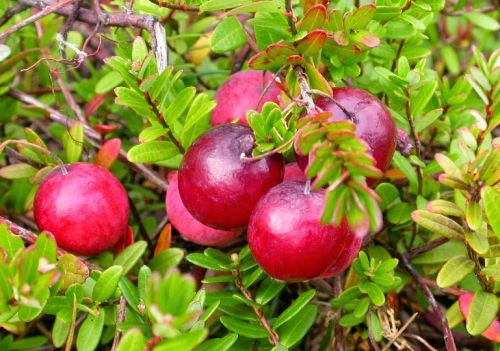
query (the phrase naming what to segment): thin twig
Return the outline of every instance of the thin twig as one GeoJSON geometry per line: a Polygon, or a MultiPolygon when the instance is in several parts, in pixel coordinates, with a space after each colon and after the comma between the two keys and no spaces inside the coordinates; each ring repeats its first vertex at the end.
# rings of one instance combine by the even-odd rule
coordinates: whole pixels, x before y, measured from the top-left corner
{"type": "Polygon", "coordinates": [[[122,323],[125,319],[126,311],[126,299],[122,296],[120,297],[119,310],[118,317],[113,341],[111,349],[111,351],[115,351],[117,347],[120,340],[120,337],[121,333],[119,327],[118,329],[118,324],[122,323]]]}
{"type": "Polygon", "coordinates": [[[2,26],[14,16],[17,14],[22,12],[27,9],[27,7],[23,5],[17,5],[5,11],[4,15],[0,18],[0,26],[2,26]]]}
{"type": "MultiPolygon", "coordinates": [[[[344,329],[340,324],[338,320],[337,320],[335,324],[335,350],[339,351],[343,351],[346,350],[345,340],[344,333],[344,329]]],[[[335,297],[339,297],[343,290],[343,279],[341,275],[340,275],[333,278],[334,282],[334,293],[335,297]]],[[[341,311],[339,311],[339,320],[341,316],[341,311]]]]}
{"type": "Polygon", "coordinates": [[[85,125],[87,122],[79,106],[76,102],[71,93],[61,78],[57,70],[51,70],[51,74],[57,83],[66,101],[71,109],[75,114],[80,122],[85,125]]]}
{"type": "Polygon", "coordinates": [[[433,249],[440,246],[449,241],[449,239],[444,237],[431,241],[430,241],[425,244],[406,253],[406,256],[410,259],[423,253],[433,249]]]}
{"type": "Polygon", "coordinates": [[[418,284],[435,313],[439,318],[442,328],[443,336],[447,351],[457,351],[454,339],[447,320],[441,308],[438,304],[434,296],[427,285],[423,279],[420,275],[410,263],[407,257],[403,255],[398,252],[393,250],[393,253],[400,261],[405,270],[411,275],[414,281],[418,284]]]}
{"type": "MultiPolygon", "coordinates": [[[[35,22],[40,19],[49,15],[71,4],[78,0],[64,0],[66,1],[52,3],[52,5],[41,8],[41,11],[35,14],[12,26],[2,33],[0,33],[0,41],[4,39],[13,33],[35,22]]],[[[30,6],[22,2],[17,6],[30,6]]]]}
{"type": "MultiPolygon", "coordinates": [[[[50,119],[58,123],[71,127],[76,122],[70,119],[58,111],[29,95],[19,90],[11,89],[8,94],[12,97],[26,104],[45,110],[49,115],[50,119]]],[[[120,159],[128,166],[135,171],[143,175],[148,180],[160,189],[164,191],[168,190],[168,184],[165,179],[142,164],[137,164],[133,163],[128,160],[126,151],[122,149],[119,155],[120,159]]],[[[87,125],[84,125],[84,132],[89,141],[94,147],[99,148],[101,137],[99,133],[87,125]]]]}

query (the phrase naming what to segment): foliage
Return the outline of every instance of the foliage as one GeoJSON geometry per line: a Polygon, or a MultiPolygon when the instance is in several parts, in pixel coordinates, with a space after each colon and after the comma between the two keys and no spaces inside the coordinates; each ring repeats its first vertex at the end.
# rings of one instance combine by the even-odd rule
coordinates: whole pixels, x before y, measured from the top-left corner
{"type": "MultiPolygon", "coordinates": [[[[450,338],[435,339],[436,331],[446,335],[447,328],[471,336],[469,348],[479,348],[500,337],[488,331],[499,322],[498,299],[500,272],[500,138],[500,60],[498,4],[494,1],[396,0],[357,1],[195,0],[134,0],[130,9],[120,0],[101,1],[100,11],[124,19],[119,26],[96,23],[52,13],[20,28],[0,43],[0,223],[4,216],[25,227],[31,227],[33,201],[39,182],[60,163],[95,162],[111,170],[125,186],[132,205],[131,244],[93,258],[76,257],[59,249],[49,233],[31,237],[24,228],[0,225],[0,350],[20,350],[61,348],[83,350],[300,350],[363,349],[410,345],[415,349],[427,348],[416,336],[433,337],[432,346],[454,350],[450,338]],[[351,229],[366,236],[364,248],[346,272],[332,279],[287,284],[273,280],[260,269],[243,241],[222,249],[204,248],[181,240],[165,219],[166,172],[179,168],[185,150],[210,127],[210,114],[215,105],[213,94],[230,73],[243,68],[271,70],[283,91],[279,103],[265,103],[261,111],[248,111],[248,121],[255,134],[254,159],[278,152],[291,162],[295,151],[308,157],[307,175],[314,189],[326,188],[327,198],[322,221],[337,224],[346,216],[351,229]],[[414,152],[395,151],[391,168],[382,175],[352,122],[327,122],[329,115],[315,108],[314,99],[346,84],[359,87],[378,97],[388,108],[397,126],[407,134],[414,152]],[[158,45],[154,37],[164,30],[169,53],[167,69],[158,71],[158,45]],[[470,292],[473,296],[466,317],[458,300],[470,292]],[[366,178],[379,179],[374,190],[367,185],[366,178]],[[209,38],[207,47],[197,48],[200,38],[209,38]]],[[[11,0],[0,2],[0,35],[36,13],[31,7],[11,15],[6,11],[24,2],[11,0]]],[[[100,18],[93,2],[84,0],[82,9],[100,18]]]]}

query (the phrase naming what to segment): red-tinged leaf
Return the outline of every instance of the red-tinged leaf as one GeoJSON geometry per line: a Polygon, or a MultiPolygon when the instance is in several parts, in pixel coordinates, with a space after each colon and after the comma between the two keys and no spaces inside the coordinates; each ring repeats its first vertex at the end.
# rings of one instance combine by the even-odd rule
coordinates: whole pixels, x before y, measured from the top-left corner
{"type": "Polygon", "coordinates": [[[345,32],[341,31],[338,31],[334,33],[333,36],[329,36],[335,41],[335,43],[341,46],[347,46],[349,42],[348,38],[345,32]]]}
{"type": "Polygon", "coordinates": [[[171,224],[166,224],[163,228],[159,236],[157,244],[154,251],[154,256],[156,256],[163,251],[169,249],[171,245],[171,241],[172,229],[171,224]]]}
{"type": "Polygon", "coordinates": [[[249,61],[249,66],[254,69],[267,70],[278,69],[287,64],[287,60],[289,56],[296,55],[298,52],[294,47],[288,46],[281,43],[276,43],[269,46],[263,51],[258,53],[252,57],[249,61]]]}
{"type": "Polygon", "coordinates": [[[305,14],[306,13],[314,6],[320,4],[327,6],[329,2],[329,0],[305,0],[303,6],[305,14]]]}
{"type": "Polygon", "coordinates": [[[350,19],[350,23],[352,28],[360,29],[365,27],[368,23],[373,17],[376,11],[376,7],[373,3],[368,3],[356,9],[350,19]]]}
{"type": "Polygon", "coordinates": [[[352,33],[350,36],[351,41],[355,42],[368,48],[372,48],[377,47],[380,45],[380,39],[376,36],[366,31],[359,31],[355,33],[352,33]]]}
{"type": "Polygon", "coordinates": [[[326,43],[327,37],[327,32],[321,29],[317,29],[308,33],[306,37],[298,42],[297,47],[298,51],[305,56],[312,56],[317,54],[323,47],[326,43]]]}
{"type": "Polygon", "coordinates": [[[288,57],[287,62],[291,65],[302,65],[306,63],[305,58],[300,55],[292,55],[288,57]]]}
{"type": "Polygon", "coordinates": [[[114,253],[115,257],[119,255],[124,249],[135,242],[135,239],[133,230],[129,225],[127,232],[122,238],[119,243],[115,246],[114,251],[114,253]]]}
{"type": "Polygon", "coordinates": [[[315,29],[322,28],[326,26],[328,19],[328,14],[326,6],[322,4],[317,4],[308,11],[306,13],[302,20],[297,23],[297,29],[300,31],[311,31],[315,29]]]}
{"type": "Polygon", "coordinates": [[[403,179],[407,179],[406,175],[398,168],[393,168],[388,170],[384,173],[384,177],[390,179],[394,180],[403,179]]]}
{"type": "Polygon", "coordinates": [[[343,30],[343,23],[342,14],[339,9],[335,9],[331,11],[330,10],[329,17],[328,28],[330,32],[344,31],[343,30]]]}
{"type": "Polygon", "coordinates": [[[306,72],[308,75],[311,88],[319,90],[329,95],[329,96],[333,94],[332,88],[329,83],[326,79],[318,70],[314,65],[310,64],[306,64],[305,67],[306,72]]]}
{"type": "Polygon", "coordinates": [[[119,128],[119,125],[110,125],[102,124],[98,124],[91,127],[95,130],[103,137],[119,128]]]}
{"type": "MultiPolygon", "coordinates": [[[[487,339],[500,344],[500,323],[498,319],[495,319],[492,323],[481,335],[487,339]]],[[[460,309],[466,320],[469,316],[470,310],[470,306],[472,302],[474,296],[471,292],[466,292],[459,297],[459,303],[460,309]]]]}
{"type": "Polygon", "coordinates": [[[97,153],[95,163],[105,168],[109,169],[118,157],[121,149],[121,140],[117,138],[113,138],[103,144],[97,153]]]}
{"type": "Polygon", "coordinates": [[[94,96],[94,98],[85,105],[85,117],[87,118],[95,113],[98,109],[105,101],[109,95],[109,93],[106,93],[102,94],[98,94],[94,96]]]}

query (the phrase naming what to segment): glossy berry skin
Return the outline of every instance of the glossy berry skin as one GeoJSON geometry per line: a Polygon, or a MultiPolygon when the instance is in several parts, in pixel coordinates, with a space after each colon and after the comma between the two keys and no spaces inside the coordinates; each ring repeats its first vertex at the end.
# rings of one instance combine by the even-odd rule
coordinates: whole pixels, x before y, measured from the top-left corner
{"type": "Polygon", "coordinates": [[[252,110],[256,110],[260,111],[265,102],[279,102],[278,97],[281,91],[278,85],[274,82],[272,73],[268,72],[253,70],[247,70],[245,71],[240,71],[230,76],[220,87],[214,97],[217,104],[211,115],[211,124],[215,126],[230,123],[237,119],[239,124],[248,125],[246,117],[247,111],[252,110]],[[270,84],[269,88],[266,91],[266,87],[270,84]]]}
{"type": "Polygon", "coordinates": [[[305,182],[307,179],[303,171],[296,162],[285,164],[284,181],[290,180],[294,180],[298,181],[305,182]]]}
{"type": "Polygon", "coordinates": [[[76,163],[66,166],[68,174],[63,174],[62,169],[58,168],[49,174],[41,183],[34,200],[34,216],[39,229],[51,232],[57,241],[58,246],[74,254],[90,256],[99,254],[114,247],[128,231],[129,205],[127,194],[123,186],[114,175],[107,170],[97,165],[89,163],[76,163]]]}
{"type": "MultiPolygon", "coordinates": [[[[332,97],[348,112],[353,116],[353,121],[356,125],[356,135],[365,141],[369,147],[369,151],[373,156],[376,162],[376,166],[384,173],[389,167],[396,147],[397,131],[396,126],[388,110],[378,99],[367,92],[361,89],[350,87],[344,87],[340,88],[334,88],[332,97]]],[[[321,96],[316,99],[316,105],[324,111],[331,112],[333,116],[328,120],[332,121],[351,120],[338,105],[329,98],[321,96]]],[[[302,169],[306,168],[308,164],[308,156],[297,155],[297,162],[302,169]]],[[[368,185],[373,184],[377,181],[373,179],[368,179],[368,185]]]]}
{"type": "Polygon", "coordinates": [[[297,281],[314,279],[319,277],[335,264],[339,264],[338,259],[345,245],[348,245],[349,230],[346,221],[339,226],[321,224],[321,218],[325,202],[325,195],[324,191],[304,193],[304,183],[296,181],[286,181],[272,189],[261,199],[252,214],[248,229],[248,242],[254,257],[263,270],[273,278],[284,281],[297,281]]]}
{"type": "MultiPolygon", "coordinates": [[[[397,132],[395,124],[389,112],[382,102],[369,93],[361,89],[351,87],[333,88],[333,98],[349,112],[354,118],[353,122],[356,124],[356,134],[367,143],[379,169],[384,172],[389,168],[395,149],[397,132]]],[[[332,112],[331,122],[351,119],[330,99],[326,97],[318,97],[315,104],[324,111],[332,112]]]]}
{"type": "Polygon", "coordinates": [[[271,188],[282,181],[284,170],[284,163],[281,155],[275,154],[259,160],[249,160],[254,144],[254,138],[251,128],[234,124],[228,124],[211,129],[192,144],[185,155],[178,174],[180,196],[187,209],[197,220],[206,225],[217,229],[230,230],[240,229],[247,226],[251,212],[261,197],[271,188]]]}
{"type": "Polygon", "coordinates": [[[347,241],[349,244],[344,247],[339,257],[335,263],[321,276],[322,279],[332,277],[338,275],[342,273],[350,266],[353,261],[358,255],[363,243],[363,238],[356,236],[352,231],[347,239],[347,241]]]}
{"type": "Polygon", "coordinates": [[[169,221],[177,230],[184,239],[200,245],[222,247],[232,241],[242,233],[239,231],[224,231],[215,229],[204,225],[194,218],[185,207],[180,197],[178,186],[178,176],[177,172],[172,172],[169,176],[169,185],[166,197],[166,208],[169,221]]]}

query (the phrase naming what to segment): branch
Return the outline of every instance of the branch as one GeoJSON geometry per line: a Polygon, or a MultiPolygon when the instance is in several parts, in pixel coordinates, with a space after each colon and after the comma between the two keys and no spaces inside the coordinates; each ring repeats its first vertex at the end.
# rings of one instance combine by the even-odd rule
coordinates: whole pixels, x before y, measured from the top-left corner
{"type": "MultiPolygon", "coordinates": [[[[40,19],[49,15],[71,4],[77,0],[66,0],[62,2],[57,2],[53,3],[49,6],[42,8],[41,11],[32,16],[31,16],[20,22],[14,25],[2,33],[0,33],[0,41],[4,39],[13,33],[35,22],[40,19]]],[[[28,6],[21,1],[19,6],[28,6]]]]}
{"type": "Polygon", "coordinates": [[[126,314],[126,300],[123,296],[121,297],[120,297],[118,318],[116,322],[116,327],[113,341],[111,349],[111,351],[115,351],[118,346],[118,344],[120,340],[120,335],[121,333],[119,327],[118,329],[118,324],[124,322],[126,314]]]}
{"type": "Polygon", "coordinates": [[[449,239],[444,237],[429,242],[415,249],[411,250],[406,253],[406,256],[410,259],[423,253],[440,246],[445,243],[449,241],[449,239]]]}
{"type": "MultiPolygon", "coordinates": [[[[153,50],[155,54],[159,73],[163,72],[166,68],[168,64],[168,51],[166,43],[166,36],[165,31],[159,20],[155,16],[149,15],[141,15],[118,13],[103,13],[103,17],[102,22],[98,15],[97,17],[95,11],[84,8],[77,8],[76,20],[94,25],[102,24],[107,27],[133,27],[149,31],[152,39],[153,50]]],[[[19,0],[19,4],[23,6],[44,10],[48,7],[54,6],[61,3],[53,0],[19,0]]],[[[70,7],[61,7],[52,12],[63,16],[70,17],[74,15],[74,6],[70,7]]]]}
{"type": "Polygon", "coordinates": [[[4,15],[0,18],[0,26],[2,26],[8,21],[15,15],[22,12],[27,9],[27,7],[23,5],[17,5],[5,11],[4,15]]]}
{"type": "Polygon", "coordinates": [[[312,97],[311,89],[310,89],[306,73],[304,67],[298,65],[294,66],[294,71],[298,81],[302,100],[305,102],[305,107],[308,114],[314,113],[317,109],[317,108],[312,97]]]}
{"type": "Polygon", "coordinates": [[[177,10],[189,12],[199,12],[200,8],[196,6],[193,6],[181,4],[176,4],[165,2],[162,0],[152,0],[150,1],[154,3],[160,7],[166,8],[174,10],[177,10]]]}
{"type": "MultiPolygon", "coordinates": [[[[31,96],[15,89],[11,89],[8,93],[10,96],[24,103],[41,109],[45,111],[49,114],[49,118],[53,121],[70,127],[76,122],[70,119],[58,111],[31,96]]],[[[137,164],[133,163],[128,160],[126,151],[122,149],[120,152],[119,157],[124,163],[135,171],[143,175],[148,180],[157,186],[161,190],[166,191],[168,187],[168,184],[165,179],[156,173],[150,170],[145,166],[141,164],[137,164]]],[[[84,131],[89,143],[98,149],[100,146],[100,141],[101,137],[100,134],[89,126],[84,124],[84,131]]]]}
{"type": "Polygon", "coordinates": [[[440,320],[443,333],[443,336],[447,351],[457,351],[453,335],[449,327],[448,322],[441,308],[438,304],[434,296],[427,285],[425,281],[410,263],[407,257],[403,255],[398,252],[393,250],[393,254],[399,259],[402,264],[404,268],[412,277],[414,281],[418,284],[432,308],[440,320]]]}

